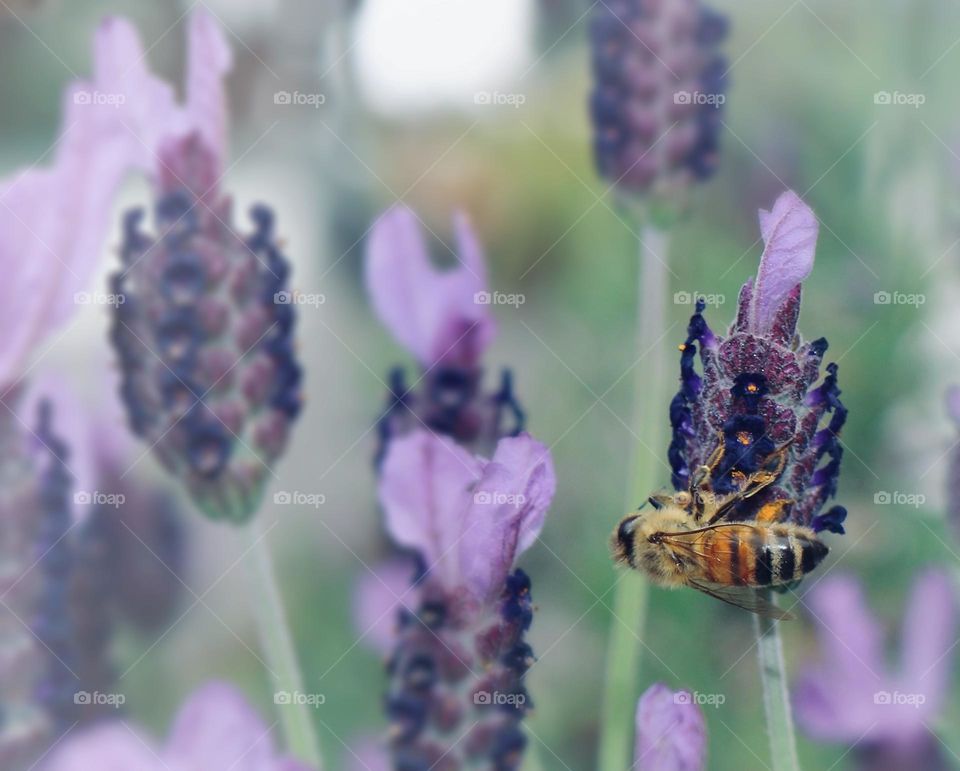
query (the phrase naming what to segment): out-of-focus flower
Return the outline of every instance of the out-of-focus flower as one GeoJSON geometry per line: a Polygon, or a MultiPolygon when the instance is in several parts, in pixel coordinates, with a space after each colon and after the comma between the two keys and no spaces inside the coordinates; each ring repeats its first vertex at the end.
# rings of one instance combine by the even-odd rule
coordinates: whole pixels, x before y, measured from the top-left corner
{"type": "Polygon", "coordinates": [[[820,654],[817,661],[804,667],[793,691],[798,722],[811,737],[820,741],[850,744],[864,771],[920,769],[931,771],[953,767],[943,756],[938,740],[931,731],[946,702],[950,686],[950,651],[955,641],[957,613],[956,601],[948,575],[931,569],[917,577],[904,612],[899,671],[891,671],[885,662],[883,632],[877,620],[870,614],[860,586],[851,576],[836,576],[826,579],[811,592],[808,603],[819,624],[820,654]]]}
{"type": "MultiPolygon", "coordinates": [[[[948,524],[956,538],[960,541],[960,442],[951,448],[948,457],[947,484],[946,499],[948,524]]],[[[960,430],[960,386],[953,386],[948,389],[946,396],[946,410],[949,417],[955,426],[960,430]]]]}
{"type": "Polygon", "coordinates": [[[107,722],[65,740],[40,767],[42,771],[219,771],[310,771],[308,766],[279,754],[271,738],[271,728],[265,724],[239,691],[227,684],[211,683],[197,690],[180,709],[167,741],[159,746],[149,738],[138,734],[130,726],[117,722],[107,722]]]}
{"type": "Polygon", "coordinates": [[[701,297],[681,349],[681,388],[669,407],[673,436],[669,449],[673,484],[677,490],[688,490],[691,470],[703,465],[722,440],[725,455],[712,480],[716,492],[730,492],[749,474],[760,469],[774,451],[786,447],[786,466],[777,481],[744,502],[751,512],[778,498],[794,500],[789,519],[815,529],[842,533],[846,510],[839,505],[820,515],[819,511],[836,490],[842,449],[838,437],[848,412],[839,399],[836,364],[828,364],[825,378],[815,387],[827,342],[823,337],[803,344],[796,330],[801,298],[801,283],[813,268],[818,223],[812,211],[790,190],[781,195],[770,212],[760,211],[760,224],[765,246],[756,279],[745,284],[740,291],[737,317],[725,338],[713,334],[703,317],[704,304],[701,297]],[[693,368],[699,343],[702,375],[693,368]]]}
{"type": "MultiPolygon", "coordinates": [[[[147,442],[163,465],[183,483],[199,507],[211,517],[243,521],[257,509],[270,468],[284,451],[293,422],[299,413],[301,371],[294,354],[293,329],[295,319],[292,294],[287,289],[289,266],[276,244],[272,211],[262,205],[252,208],[253,234],[244,237],[233,227],[229,200],[219,191],[225,126],[221,77],[229,64],[229,52],[221,32],[207,14],[197,13],[191,18],[187,108],[166,134],[155,136],[155,238],[141,232],[142,209],[126,214],[122,269],[113,278],[112,293],[124,300],[115,305],[112,340],[120,360],[122,376],[121,391],[133,431],[147,442]]],[[[135,32],[128,29],[124,39],[125,52],[117,61],[143,57],[135,32]]],[[[145,72],[141,74],[144,93],[164,88],[145,72]]]]}
{"type": "Polygon", "coordinates": [[[422,431],[415,431],[390,443],[381,473],[380,494],[389,532],[397,543],[419,554],[423,567],[417,586],[417,611],[401,611],[400,628],[389,666],[391,680],[386,709],[391,722],[390,749],[396,767],[429,767],[442,761],[449,764],[491,763],[497,769],[518,769],[526,742],[520,724],[530,705],[523,678],[535,658],[524,637],[532,619],[529,578],[514,566],[517,557],[536,540],[555,489],[555,477],[548,449],[525,434],[501,440],[491,461],[476,457],[450,440],[422,431]]]}
{"type": "Polygon", "coordinates": [[[600,174],[623,192],[682,203],[679,199],[691,182],[709,177],[717,167],[719,134],[726,87],[726,61],[717,51],[727,32],[727,19],[696,0],[612,0],[599,4],[594,14],[591,35],[595,84],[590,103],[595,133],[595,155],[600,174]]]}
{"type": "Polygon", "coordinates": [[[410,560],[397,557],[377,565],[358,582],[354,605],[354,625],[361,633],[363,642],[376,651],[385,654],[392,650],[396,641],[401,606],[412,613],[417,604],[417,587],[410,587],[411,579],[415,577],[414,566],[410,560]]]}
{"type": "Polygon", "coordinates": [[[636,748],[632,771],[702,771],[706,768],[707,740],[706,723],[700,708],[695,702],[692,695],[686,691],[673,691],[661,683],[655,683],[646,690],[638,702],[636,714],[636,748]]]}
{"type": "Polygon", "coordinates": [[[392,371],[387,409],[379,423],[380,444],[377,461],[381,460],[391,439],[423,426],[482,452],[491,452],[499,438],[521,432],[525,417],[513,395],[511,372],[504,370],[498,391],[483,393],[481,357],[494,338],[495,328],[482,248],[465,215],[459,213],[454,220],[458,250],[458,265],[443,271],[433,264],[420,224],[412,211],[398,205],[382,215],[373,228],[367,246],[365,270],[367,290],[378,316],[400,344],[411,351],[422,371],[414,386],[407,387],[402,368],[392,371]]]}

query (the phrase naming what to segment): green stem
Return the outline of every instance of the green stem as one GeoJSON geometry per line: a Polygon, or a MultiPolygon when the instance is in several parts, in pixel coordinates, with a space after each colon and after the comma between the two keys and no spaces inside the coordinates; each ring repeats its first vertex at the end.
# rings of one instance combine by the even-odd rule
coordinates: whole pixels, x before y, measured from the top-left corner
{"type": "MultiPolygon", "coordinates": [[[[304,694],[303,682],[279,589],[270,549],[257,516],[243,529],[248,533],[256,566],[255,584],[259,595],[253,603],[268,667],[273,675],[275,693],[304,694]]],[[[278,704],[279,716],[289,752],[318,771],[322,770],[322,759],[310,712],[311,707],[303,700],[293,699],[292,703],[278,704]]]]}
{"type": "MultiPolygon", "coordinates": [[[[661,456],[667,448],[667,381],[666,300],[668,293],[668,264],[669,238],[666,232],[648,224],[640,232],[639,274],[635,342],[633,425],[636,437],[631,454],[627,509],[634,510],[664,481],[661,456]]],[[[598,765],[599,771],[622,771],[631,765],[635,707],[638,696],[637,682],[640,660],[640,645],[644,632],[649,590],[647,581],[638,573],[620,575],[614,591],[613,616],[607,652],[598,765]]]]}
{"type": "MultiPolygon", "coordinates": [[[[779,621],[773,618],[757,615],[754,619],[766,717],[771,749],[772,771],[799,771],[795,734],[790,704],[779,621]]],[[[767,601],[775,604],[772,592],[766,590],[763,595],[767,601]]]]}

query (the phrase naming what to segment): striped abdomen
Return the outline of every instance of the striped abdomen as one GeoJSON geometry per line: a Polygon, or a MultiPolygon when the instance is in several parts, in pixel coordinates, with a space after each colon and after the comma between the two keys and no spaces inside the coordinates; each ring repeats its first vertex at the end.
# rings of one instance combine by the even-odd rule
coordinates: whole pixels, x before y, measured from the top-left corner
{"type": "Polygon", "coordinates": [[[813,570],[826,556],[829,548],[807,528],[782,524],[770,526],[746,524],[726,526],[702,532],[698,549],[704,558],[702,563],[704,578],[712,582],[726,585],[756,587],[785,584],[798,580],[813,570]]]}

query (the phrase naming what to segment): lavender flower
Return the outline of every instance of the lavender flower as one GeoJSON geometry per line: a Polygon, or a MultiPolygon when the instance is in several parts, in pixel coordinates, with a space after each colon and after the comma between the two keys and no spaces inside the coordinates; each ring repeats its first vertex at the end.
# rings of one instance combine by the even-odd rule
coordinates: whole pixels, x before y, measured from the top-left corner
{"type": "Polygon", "coordinates": [[[612,0],[598,5],[591,30],[595,83],[590,102],[595,132],[595,152],[599,173],[626,193],[673,198],[695,181],[707,178],[716,170],[719,131],[726,84],[726,62],[717,49],[726,35],[727,19],[694,0],[612,0]]]}
{"type": "Polygon", "coordinates": [[[790,190],[781,195],[770,212],[760,211],[760,225],[765,245],[756,279],[745,284],[740,291],[737,317],[726,337],[714,335],[703,317],[704,303],[699,300],[681,351],[681,388],[669,407],[673,438],[668,451],[676,490],[687,490],[692,469],[704,464],[722,439],[726,451],[713,481],[716,492],[730,492],[744,476],[756,471],[776,448],[788,447],[786,466],[776,482],[746,501],[746,516],[768,502],[780,499],[794,500],[789,518],[814,529],[842,533],[846,510],[839,505],[820,515],[821,508],[836,492],[842,448],[838,436],[848,412],[839,399],[836,363],[826,366],[827,375],[816,385],[827,343],[823,337],[803,344],[796,330],[801,298],[801,283],[812,270],[818,225],[812,211],[790,190]],[[698,345],[703,374],[697,374],[694,366],[698,345]]]}
{"type": "Polygon", "coordinates": [[[402,610],[395,647],[389,663],[390,684],[386,705],[391,724],[390,749],[396,768],[451,767],[480,763],[496,769],[518,769],[526,742],[520,724],[530,705],[523,677],[535,659],[524,637],[533,617],[529,578],[513,566],[518,556],[536,540],[555,490],[555,475],[548,450],[526,434],[500,440],[491,461],[475,456],[452,441],[420,430],[390,442],[382,469],[379,489],[388,529],[395,542],[416,552],[422,562],[415,612],[402,610]]]}
{"type": "Polygon", "coordinates": [[[398,205],[382,215],[373,228],[368,244],[365,269],[367,290],[378,316],[400,344],[411,352],[422,371],[413,387],[407,387],[402,368],[392,371],[387,408],[379,422],[378,463],[391,439],[423,426],[482,452],[490,453],[500,437],[518,434],[523,428],[524,414],[513,394],[511,372],[502,372],[500,388],[492,393],[483,393],[481,357],[494,338],[495,326],[490,310],[486,273],[482,249],[466,217],[459,213],[454,220],[458,249],[458,266],[442,272],[433,266],[416,214],[398,205]]]}
{"type": "Polygon", "coordinates": [[[655,683],[646,690],[638,702],[636,713],[636,746],[634,763],[630,771],[703,771],[706,767],[707,737],[705,718],[688,691],[673,691],[661,683],[655,683]]]}
{"type": "Polygon", "coordinates": [[[224,683],[211,683],[197,690],[180,709],[167,741],[160,746],[125,724],[109,722],[68,739],[55,749],[39,771],[88,771],[92,769],[114,769],[126,771],[265,771],[310,771],[308,766],[278,753],[270,737],[271,731],[236,689],[224,683]]]}
{"type": "Polygon", "coordinates": [[[885,664],[883,630],[868,610],[860,585],[851,576],[833,576],[826,579],[809,594],[809,605],[819,624],[820,647],[818,660],[805,666],[796,682],[794,701],[798,722],[811,737],[819,741],[851,744],[859,767],[867,771],[922,769],[933,771],[954,767],[945,757],[931,728],[944,708],[950,688],[950,652],[955,640],[957,613],[956,600],[948,575],[931,569],[919,575],[907,602],[902,633],[899,671],[893,672],[885,664]]]}
{"type": "MultiPolygon", "coordinates": [[[[217,188],[222,171],[224,122],[221,76],[229,65],[229,52],[219,30],[206,14],[195,14],[191,21],[189,46],[191,54],[185,131],[157,136],[155,237],[142,233],[142,209],[126,215],[122,270],[113,277],[113,293],[126,299],[115,310],[112,337],[123,375],[121,390],[133,431],[147,441],[165,468],[183,482],[197,504],[211,517],[243,521],[257,509],[271,464],[282,454],[300,407],[300,368],[295,358],[293,338],[294,314],[287,285],[289,267],[275,240],[273,213],[263,205],[252,208],[253,233],[244,237],[233,227],[229,201],[217,188]]],[[[125,40],[132,58],[141,48],[132,29],[125,40]]],[[[159,86],[146,74],[144,90],[159,86]]]]}
{"type": "MultiPolygon", "coordinates": [[[[946,496],[948,525],[956,538],[960,541],[960,448],[960,442],[951,448],[948,456],[947,487],[946,496]]],[[[948,389],[946,396],[946,411],[954,425],[960,428],[960,386],[953,386],[948,389]]]]}

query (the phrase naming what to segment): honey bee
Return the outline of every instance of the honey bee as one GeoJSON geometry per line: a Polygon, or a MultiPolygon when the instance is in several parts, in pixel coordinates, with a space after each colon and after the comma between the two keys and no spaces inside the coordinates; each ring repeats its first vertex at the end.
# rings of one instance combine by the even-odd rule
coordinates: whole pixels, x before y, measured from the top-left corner
{"type": "Polygon", "coordinates": [[[764,503],[750,520],[738,521],[737,514],[743,503],[776,481],[786,464],[787,446],[774,451],[761,469],[749,475],[733,470],[734,491],[724,495],[712,493],[712,477],[723,456],[723,442],[692,476],[689,490],[672,496],[659,494],[650,497],[647,505],[624,516],[611,538],[611,547],[616,561],[646,574],[654,584],[669,588],[688,586],[728,603],[758,614],[784,619],[793,617],[765,599],[755,590],[791,585],[821,564],[829,549],[812,529],[787,520],[794,501],[786,499],[764,503]]]}

